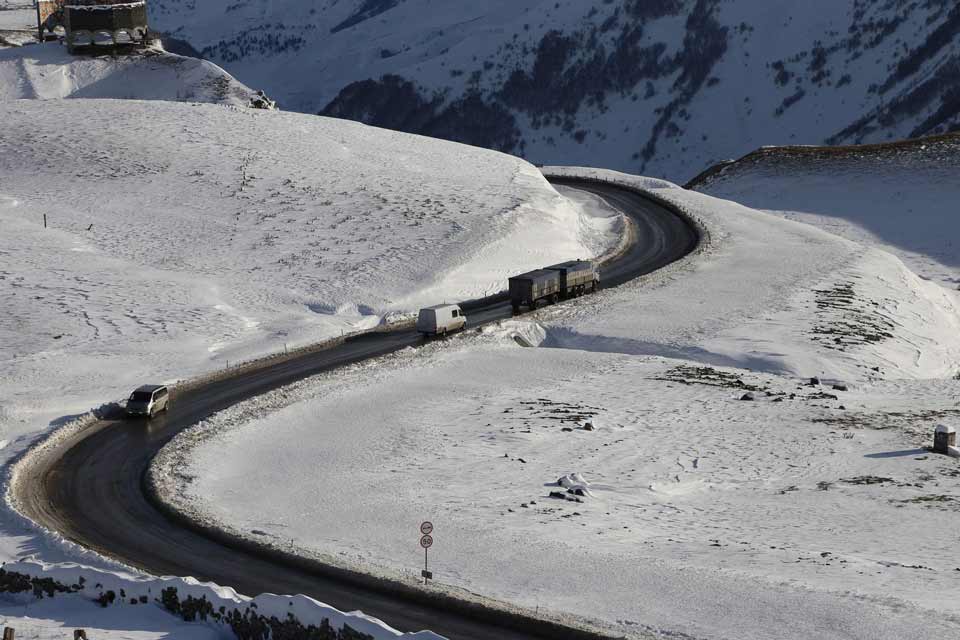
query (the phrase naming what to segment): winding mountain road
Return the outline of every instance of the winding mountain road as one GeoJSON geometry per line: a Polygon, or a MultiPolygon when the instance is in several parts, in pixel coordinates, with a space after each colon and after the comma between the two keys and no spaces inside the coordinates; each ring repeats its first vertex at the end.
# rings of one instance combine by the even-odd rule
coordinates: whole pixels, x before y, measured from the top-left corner
{"type": "MultiPolygon", "coordinates": [[[[103,420],[47,450],[24,470],[15,487],[15,500],[24,515],[76,543],[156,575],[188,576],[231,586],[243,593],[305,594],[346,611],[359,609],[403,630],[429,629],[453,639],[514,639],[559,636],[556,628],[531,633],[527,625],[497,626],[480,612],[455,612],[425,597],[413,600],[369,584],[268,557],[252,549],[217,539],[164,514],[152,503],[142,483],[151,460],[173,436],[217,411],[303,378],[419,344],[422,339],[413,329],[358,335],[334,346],[253,368],[239,370],[233,375],[178,392],[168,413],[149,421],[103,420]]],[[[632,218],[637,233],[628,249],[601,270],[603,287],[615,286],[656,270],[690,253],[698,243],[697,233],[683,218],[634,191],[608,184],[565,179],[553,183],[595,193],[632,218]]],[[[512,316],[509,302],[501,301],[468,309],[471,327],[512,316]]]]}

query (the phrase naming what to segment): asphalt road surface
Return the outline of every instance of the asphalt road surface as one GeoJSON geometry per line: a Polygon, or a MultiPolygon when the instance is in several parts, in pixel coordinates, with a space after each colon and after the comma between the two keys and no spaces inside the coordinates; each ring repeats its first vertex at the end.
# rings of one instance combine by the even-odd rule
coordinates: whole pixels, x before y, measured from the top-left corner
{"type": "MultiPolygon", "coordinates": [[[[102,421],[61,445],[18,484],[18,500],[24,515],[70,540],[155,575],[189,576],[230,586],[242,593],[305,594],[346,611],[359,609],[403,631],[430,630],[456,640],[559,637],[555,630],[538,635],[493,625],[481,615],[454,614],[434,604],[416,602],[291,564],[275,562],[241,547],[228,546],[165,516],[147,499],[141,482],[153,457],[172,437],[218,410],[301,379],[351,363],[384,355],[423,341],[413,329],[359,335],[328,349],[304,354],[177,393],[168,412],[151,420],[102,421]]],[[[599,194],[610,204],[631,217],[636,226],[636,238],[627,251],[601,270],[602,286],[612,287],[656,270],[688,254],[698,244],[697,234],[682,218],[636,193],[613,185],[565,180],[554,182],[599,194]]],[[[512,316],[509,302],[496,302],[468,311],[470,327],[512,316]]]]}

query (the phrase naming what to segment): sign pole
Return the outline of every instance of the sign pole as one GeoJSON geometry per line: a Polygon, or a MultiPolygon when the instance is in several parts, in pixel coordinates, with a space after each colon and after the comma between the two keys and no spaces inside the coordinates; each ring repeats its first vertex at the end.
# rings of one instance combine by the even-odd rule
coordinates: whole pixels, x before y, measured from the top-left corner
{"type": "Polygon", "coordinates": [[[426,586],[429,579],[432,579],[432,574],[429,570],[428,563],[428,549],[433,545],[433,537],[430,535],[434,529],[432,522],[426,521],[420,525],[420,531],[422,535],[420,539],[420,545],[424,550],[424,568],[421,575],[424,579],[424,585],[426,586]]]}

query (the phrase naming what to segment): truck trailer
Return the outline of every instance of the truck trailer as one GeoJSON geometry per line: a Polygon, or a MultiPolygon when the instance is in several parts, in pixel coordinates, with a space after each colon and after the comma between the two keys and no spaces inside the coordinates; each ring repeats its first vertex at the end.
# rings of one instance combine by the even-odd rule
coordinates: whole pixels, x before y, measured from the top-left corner
{"type": "Polygon", "coordinates": [[[512,306],[515,313],[523,305],[533,308],[539,300],[547,300],[554,303],[560,298],[560,276],[559,272],[547,269],[528,272],[509,279],[509,292],[512,306]]]}
{"type": "Polygon", "coordinates": [[[576,297],[596,290],[598,275],[593,263],[589,261],[570,261],[551,266],[545,269],[559,271],[561,278],[561,295],[565,298],[576,297]]]}

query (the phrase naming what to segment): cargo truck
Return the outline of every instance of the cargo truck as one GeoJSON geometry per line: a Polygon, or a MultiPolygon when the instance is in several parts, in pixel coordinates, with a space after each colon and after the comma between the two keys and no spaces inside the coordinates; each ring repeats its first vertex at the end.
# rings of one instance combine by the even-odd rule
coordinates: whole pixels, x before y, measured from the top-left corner
{"type": "Polygon", "coordinates": [[[596,290],[599,278],[597,271],[591,261],[569,261],[509,278],[509,294],[512,307],[515,313],[524,305],[533,310],[539,301],[544,300],[551,303],[585,294],[596,290]]]}

